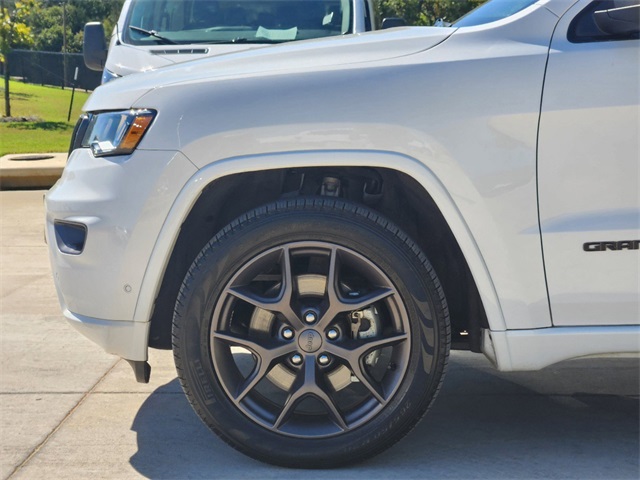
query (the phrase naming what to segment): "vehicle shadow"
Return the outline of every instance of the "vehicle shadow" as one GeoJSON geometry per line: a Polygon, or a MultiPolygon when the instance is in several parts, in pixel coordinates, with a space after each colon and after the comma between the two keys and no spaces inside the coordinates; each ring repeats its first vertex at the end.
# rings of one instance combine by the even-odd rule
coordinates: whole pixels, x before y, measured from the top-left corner
{"type": "MultiPolygon", "coordinates": [[[[616,359],[611,366],[606,359],[583,362],[567,362],[541,372],[501,374],[483,366],[477,367],[454,359],[439,397],[426,417],[411,434],[385,453],[364,463],[343,469],[303,471],[305,478],[331,479],[446,478],[487,478],[500,479],[523,478],[637,479],[640,475],[639,458],[639,417],[638,382],[640,371],[637,359],[616,359]]],[[[210,432],[194,413],[175,379],[151,394],[139,411],[131,428],[137,433],[138,451],[130,460],[133,467],[145,477],[163,479],[188,478],[258,478],[299,479],[301,471],[266,465],[248,458],[232,449],[210,432]]]]}

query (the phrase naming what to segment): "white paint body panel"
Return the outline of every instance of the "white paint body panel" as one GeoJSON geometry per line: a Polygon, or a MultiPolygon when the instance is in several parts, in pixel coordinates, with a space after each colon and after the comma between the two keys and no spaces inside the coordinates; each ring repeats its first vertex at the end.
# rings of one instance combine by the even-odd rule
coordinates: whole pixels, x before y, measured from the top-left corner
{"type": "Polygon", "coordinates": [[[183,184],[198,170],[179,152],[151,152],[137,151],[134,156],[95,158],[88,149],[77,149],[71,155],[61,178],[47,196],[46,234],[49,246],[55,248],[54,220],[64,220],[87,225],[87,239],[82,255],[71,255],[60,253],[52,259],[52,268],[61,306],[75,315],[103,320],[127,321],[133,318],[148,259],[155,244],[154,236],[158,235],[170,208],[183,184]],[[124,289],[128,284],[130,291],[124,289]]]}
{"type": "MultiPolygon", "coordinates": [[[[76,256],[64,255],[50,242],[52,264],[63,307],[74,322],[91,323],[91,337],[124,357],[138,360],[146,351],[146,344],[114,344],[113,337],[93,332],[101,324],[108,330],[114,321],[136,324],[136,339],[148,325],[165,268],[183,222],[205,186],[228,175],[266,169],[323,166],[368,166],[394,169],[412,176],[433,198],[460,245],[481,296],[490,328],[486,349],[501,370],[534,369],[567,358],[595,353],[637,351],[638,328],[618,325],[626,307],[612,308],[596,327],[553,328],[546,283],[563,280],[547,260],[545,278],[538,197],[547,204],[562,193],[562,181],[553,177],[548,186],[540,185],[562,159],[556,156],[562,142],[552,115],[540,119],[540,107],[555,97],[543,94],[549,49],[559,18],[574,2],[545,0],[499,22],[464,28],[409,28],[283,45],[198,61],[124,78],[98,88],[84,106],[89,111],[146,108],[158,110],[158,115],[135,153],[125,159],[95,159],[88,149],[75,150],[62,179],[47,196],[49,238],[54,219],[98,218],[103,228],[93,228],[102,248],[76,256]],[[541,141],[549,135],[549,145],[539,144],[538,127],[542,121],[541,141]],[[132,285],[132,294],[124,294],[123,284],[132,285]]],[[[557,92],[573,88],[575,83],[557,76],[557,92]]],[[[542,213],[544,234],[555,212],[542,213]]],[[[623,114],[628,116],[629,102],[621,101],[623,114]]],[[[585,296],[576,283],[571,295],[585,296]]],[[[622,144],[626,155],[634,153],[626,142],[622,144]]],[[[565,325],[595,325],[587,321],[565,325]]],[[[563,209],[582,208],[569,203],[563,209]]]]}
{"type": "Polygon", "coordinates": [[[126,44],[120,41],[115,31],[110,44],[105,68],[116,75],[122,76],[154,70],[158,68],[213,56],[235,53],[255,48],[264,48],[266,45],[240,44],[206,46],[195,44],[179,45],[180,50],[205,49],[206,53],[195,54],[189,53],[158,54],[153,52],[159,52],[167,50],[169,46],[157,46],[153,48],[149,47],[126,44]]]}
{"type": "Polygon", "coordinates": [[[571,43],[567,37],[571,21],[589,2],[578,2],[559,22],[551,46],[545,84],[540,127],[539,150],[540,219],[553,320],[553,325],[601,325],[613,322],[620,325],[638,324],[640,317],[640,257],[637,250],[585,252],[582,245],[589,242],[640,240],[640,144],[638,137],[640,130],[640,40],[610,41],[571,43]]]}
{"type": "Polygon", "coordinates": [[[500,371],[526,371],[537,370],[569,358],[576,358],[604,354],[634,354],[640,351],[640,326],[587,327],[558,327],[534,330],[522,330],[498,332],[485,331],[484,348],[487,355],[500,371]]]}

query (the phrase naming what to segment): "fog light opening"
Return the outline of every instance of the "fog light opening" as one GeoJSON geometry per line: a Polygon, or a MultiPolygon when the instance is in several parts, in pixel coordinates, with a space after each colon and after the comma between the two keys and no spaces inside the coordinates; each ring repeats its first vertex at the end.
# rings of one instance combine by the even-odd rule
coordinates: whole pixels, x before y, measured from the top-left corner
{"type": "Polygon", "coordinates": [[[82,253],[85,245],[87,233],[87,229],[86,225],[62,221],[55,221],[54,226],[57,245],[59,250],[63,253],[73,255],[78,255],[82,253]]]}

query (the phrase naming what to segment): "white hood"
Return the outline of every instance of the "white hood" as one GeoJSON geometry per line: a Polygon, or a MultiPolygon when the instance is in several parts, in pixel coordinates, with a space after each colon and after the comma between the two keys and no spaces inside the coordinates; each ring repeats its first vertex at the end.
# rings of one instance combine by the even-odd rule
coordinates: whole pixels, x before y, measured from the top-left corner
{"type": "Polygon", "coordinates": [[[378,61],[410,55],[432,48],[448,38],[457,29],[451,28],[427,27],[408,27],[348,36],[298,42],[250,50],[234,54],[224,55],[189,62],[132,75],[112,81],[98,88],[83,106],[85,111],[113,110],[130,108],[143,95],[153,89],[176,84],[209,81],[215,78],[227,78],[237,76],[253,76],[272,72],[303,71],[378,61]]]}
{"type": "Polygon", "coordinates": [[[266,44],[244,44],[204,45],[200,44],[172,45],[149,47],[141,47],[125,44],[121,44],[116,47],[110,49],[107,68],[113,73],[119,76],[123,76],[152,70],[189,61],[199,60],[208,57],[244,51],[254,48],[264,48],[266,44]]]}

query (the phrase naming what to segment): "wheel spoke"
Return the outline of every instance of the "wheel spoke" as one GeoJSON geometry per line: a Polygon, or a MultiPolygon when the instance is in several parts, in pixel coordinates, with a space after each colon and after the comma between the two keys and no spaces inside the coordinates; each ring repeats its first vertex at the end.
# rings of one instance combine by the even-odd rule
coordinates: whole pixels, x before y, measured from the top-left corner
{"type": "Polygon", "coordinates": [[[339,344],[326,342],[325,347],[326,351],[350,363],[359,361],[365,355],[375,350],[400,344],[408,339],[408,334],[404,333],[400,333],[387,337],[364,342],[360,341],[355,341],[339,344]]]}
{"type": "Polygon", "coordinates": [[[227,291],[227,293],[256,307],[269,311],[277,311],[277,307],[279,302],[279,299],[266,298],[258,295],[252,292],[245,286],[238,286],[234,287],[230,287],[227,291]]]}
{"type": "Polygon", "coordinates": [[[375,384],[363,368],[363,358],[372,351],[400,344],[408,339],[408,335],[405,332],[391,336],[362,343],[360,342],[352,342],[352,345],[331,344],[331,343],[326,344],[326,351],[346,362],[353,373],[368,390],[371,394],[379,403],[384,404],[387,402],[384,392],[381,387],[375,384]]]}
{"type": "Polygon", "coordinates": [[[385,347],[394,346],[408,340],[408,333],[397,333],[397,334],[390,336],[369,341],[355,347],[356,348],[345,349],[343,350],[349,351],[354,358],[361,358],[373,350],[377,350],[385,347]]]}
{"type": "Polygon", "coordinates": [[[273,362],[286,355],[296,351],[296,347],[294,343],[277,343],[275,342],[271,345],[262,345],[254,341],[245,338],[230,334],[218,332],[214,332],[212,336],[214,339],[222,341],[228,344],[243,347],[253,352],[258,358],[258,363],[263,363],[270,367],[273,362]]]}
{"type": "Polygon", "coordinates": [[[290,305],[292,300],[293,294],[293,278],[292,274],[291,265],[290,252],[288,247],[284,247],[282,250],[282,259],[281,263],[282,273],[282,284],[281,291],[279,296],[281,301],[289,305],[290,305]]]}
{"type": "Polygon", "coordinates": [[[295,409],[296,406],[299,402],[305,395],[302,391],[302,389],[298,389],[298,390],[289,395],[286,400],[282,410],[280,414],[273,425],[274,429],[279,430],[282,426],[289,418],[295,409]]]}
{"type": "Polygon", "coordinates": [[[381,404],[386,404],[386,400],[384,392],[380,386],[374,384],[374,383],[362,368],[360,362],[349,362],[350,369],[353,373],[359,380],[362,385],[366,387],[374,398],[381,404]]]}
{"type": "Polygon", "coordinates": [[[337,314],[341,312],[339,307],[342,303],[339,297],[337,282],[337,247],[332,247],[330,253],[329,269],[326,282],[327,307],[318,322],[317,329],[322,330],[327,329],[337,314]]]}
{"type": "Polygon", "coordinates": [[[281,427],[291,415],[294,411],[296,406],[303,397],[309,394],[308,385],[310,377],[315,383],[315,365],[312,359],[312,362],[306,361],[303,369],[300,369],[298,373],[291,392],[287,398],[280,414],[274,424],[274,429],[280,429],[281,427]]]}
{"type": "Polygon", "coordinates": [[[266,346],[245,338],[234,335],[218,332],[213,332],[213,338],[234,346],[239,346],[249,350],[256,355],[256,364],[252,372],[241,384],[237,386],[234,397],[235,402],[240,402],[267,374],[276,362],[284,356],[296,351],[295,344],[289,343],[284,344],[274,343],[270,346],[266,346]]]}
{"type": "Polygon", "coordinates": [[[362,296],[351,299],[341,299],[339,307],[343,311],[355,311],[363,309],[366,307],[395,294],[395,291],[390,288],[382,287],[377,289],[362,296]]]}
{"type": "Polygon", "coordinates": [[[265,362],[258,360],[253,372],[251,374],[242,384],[238,386],[235,396],[234,400],[238,402],[242,401],[247,394],[266,376],[270,369],[271,365],[265,362]]]}
{"type": "Polygon", "coordinates": [[[333,422],[343,431],[347,430],[348,426],[345,421],[344,418],[337,408],[334,402],[328,394],[321,388],[317,387],[314,392],[313,395],[324,403],[328,410],[329,415],[333,422]]]}
{"type": "Polygon", "coordinates": [[[282,249],[282,281],[282,285],[279,293],[276,298],[269,298],[263,297],[251,291],[248,287],[243,285],[231,286],[225,292],[258,308],[265,310],[282,314],[293,327],[297,329],[304,328],[304,325],[292,308],[291,303],[293,295],[293,281],[289,248],[286,247],[282,249]]]}
{"type": "Polygon", "coordinates": [[[345,312],[357,311],[395,294],[395,290],[387,287],[380,287],[362,296],[350,299],[342,296],[339,291],[338,284],[338,251],[337,247],[332,247],[330,254],[329,269],[327,277],[326,288],[328,305],[318,323],[318,329],[326,329],[338,314],[345,312]]]}
{"type": "Polygon", "coordinates": [[[338,291],[337,278],[337,267],[338,256],[337,247],[332,247],[330,253],[329,271],[327,276],[326,291],[330,306],[336,304],[340,303],[338,291]]]}
{"type": "Polygon", "coordinates": [[[284,316],[293,327],[299,330],[306,327],[292,308],[292,303],[294,291],[294,282],[292,272],[290,253],[290,249],[287,247],[282,248],[282,260],[281,264],[282,268],[282,285],[276,310],[284,316]]]}
{"type": "Polygon", "coordinates": [[[295,390],[288,397],[280,414],[274,424],[274,429],[280,429],[293,413],[298,403],[304,398],[308,396],[313,396],[323,403],[327,409],[328,415],[332,422],[343,431],[347,430],[348,426],[331,397],[326,392],[318,383],[315,359],[314,355],[307,355],[305,359],[305,364],[303,369],[301,369],[296,380],[295,390]]]}

